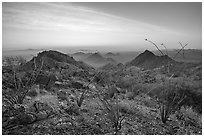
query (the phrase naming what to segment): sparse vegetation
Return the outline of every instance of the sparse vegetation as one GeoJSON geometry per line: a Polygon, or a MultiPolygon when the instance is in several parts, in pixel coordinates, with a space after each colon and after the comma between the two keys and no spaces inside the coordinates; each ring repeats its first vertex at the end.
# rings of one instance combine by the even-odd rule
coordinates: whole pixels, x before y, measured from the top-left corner
{"type": "MultiPolygon", "coordinates": [[[[66,134],[72,135],[79,134],[108,135],[113,134],[120,135],[141,134],[149,135],[156,134],[160,135],[169,134],[202,134],[202,123],[201,119],[202,115],[202,75],[201,65],[185,63],[185,67],[178,64],[175,66],[184,70],[178,73],[172,69],[174,64],[166,63],[164,67],[157,64],[160,67],[145,69],[130,64],[122,65],[112,64],[103,68],[95,69],[77,61],[67,55],[53,51],[45,51],[27,62],[19,63],[15,63],[14,67],[3,66],[2,79],[2,133],[15,135],[18,134],[34,134],[41,135],[41,134],[62,135],[66,134]]],[[[156,56],[149,51],[143,53],[143,60],[149,60],[148,55],[156,56]]],[[[8,59],[13,66],[10,60],[14,59],[8,59]]]]}
{"type": "Polygon", "coordinates": [[[121,106],[119,109],[118,99],[118,95],[117,94],[119,93],[116,93],[116,99],[114,100],[110,99],[110,100],[104,98],[102,99],[99,97],[104,109],[106,117],[111,121],[113,129],[114,129],[114,133],[116,136],[121,129],[122,127],[122,121],[123,121],[125,117],[124,114],[123,116],[121,112],[123,111],[124,113],[124,108],[123,110],[121,106]]]}

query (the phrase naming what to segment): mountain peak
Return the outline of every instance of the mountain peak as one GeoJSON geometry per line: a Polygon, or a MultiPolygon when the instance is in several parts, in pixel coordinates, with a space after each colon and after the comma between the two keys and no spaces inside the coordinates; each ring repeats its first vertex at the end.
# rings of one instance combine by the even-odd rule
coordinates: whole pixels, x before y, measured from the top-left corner
{"type": "Polygon", "coordinates": [[[156,56],[155,54],[148,50],[145,50],[144,52],[139,55],[134,59],[130,62],[131,65],[144,68],[147,69],[151,69],[155,68],[160,67],[163,65],[166,65],[168,61],[169,62],[173,62],[171,63],[175,62],[175,61],[166,55],[162,56],[156,56]]]}
{"type": "Polygon", "coordinates": [[[150,54],[154,55],[155,54],[150,51],[149,50],[145,50],[142,54],[150,54]]]}
{"type": "Polygon", "coordinates": [[[115,56],[115,54],[111,52],[109,52],[104,55],[108,56],[115,56]]]}
{"type": "Polygon", "coordinates": [[[103,58],[101,54],[98,52],[93,53],[90,57],[101,58],[103,58]]]}
{"type": "Polygon", "coordinates": [[[82,52],[77,52],[72,55],[84,55],[86,53],[82,52]]]}
{"type": "Polygon", "coordinates": [[[37,58],[47,57],[57,61],[59,62],[74,63],[76,62],[73,57],[68,56],[68,55],[57,51],[51,50],[47,51],[44,51],[40,53],[38,53],[37,58]]]}

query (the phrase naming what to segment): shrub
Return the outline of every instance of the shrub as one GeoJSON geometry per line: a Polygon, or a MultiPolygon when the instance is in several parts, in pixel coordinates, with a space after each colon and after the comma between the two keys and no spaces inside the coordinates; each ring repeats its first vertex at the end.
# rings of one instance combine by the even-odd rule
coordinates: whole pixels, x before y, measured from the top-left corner
{"type": "Polygon", "coordinates": [[[8,57],[4,57],[3,60],[3,65],[10,66],[16,66],[21,65],[26,63],[25,57],[24,59],[22,56],[10,57],[12,56],[8,57]]]}
{"type": "Polygon", "coordinates": [[[154,87],[153,85],[152,88],[150,92],[147,94],[151,97],[162,98],[162,97],[161,94],[162,96],[162,91],[164,91],[164,89],[165,89],[163,85],[156,85],[156,83],[154,87]]]}
{"type": "Polygon", "coordinates": [[[181,107],[180,111],[184,118],[186,126],[187,125],[193,123],[191,124],[200,125],[198,126],[202,127],[202,116],[196,112],[194,111],[192,107],[181,107]]]}
{"type": "Polygon", "coordinates": [[[131,107],[129,103],[122,101],[121,100],[118,104],[119,113],[120,112],[124,114],[134,114],[134,111],[131,107]]]}
{"type": "Polygon", "coordinates": [[[108,75],[110,74],[104,71],[101,71],[97,73],[94,77],[93,82],[95,82],[100,85],[102,86],[106,85],[109,80],[110,76],[108,75]]]}
{"type": "Polygon", "coordinates": [[[34,105],[32,104],[36,101],[46,104],[52,108],[54,112],[58,112],[59,108],[59,101],[57,97],[58,96],[50,95],[43,95],[41,96],[37,96],[29,105],[28,103],[28,107],[34,105]]]}
{"type": "Polygon", "coordinates": [[[138,80],[138,77],[130,76],[125,76],[123,77],[117,81],[116,86],[120,87],[121,88],[126,89],[130,88],[134,85],[137,84],[138,80]]]}
{"type": "Polygon", "coordinates": [[[134,92],[127,92],[126,94],[126,98],[129,100],[133,100],[135,97],[135,96],[134,92]]]}
{"type": "Polygon", "coordinates": [[[141,94],[146,92],[147,90],[147,86],[142,84],[136,84],[132,85],[131,87],[129,87],[127,91],[129,92],[126,93],[126,97],[130,100],[134,99],[135,97],[141,94]]]}
{"type": "Polygon", "coordinates": [[[174,95],[175,97],[175,98],[173,102],[174,106],[178,106],[180,108],[182,106],[192,106],[194,110],[195,110],[200,113],[202,112],[202,92],[199,92],[200,87],[201,89],[200,85],[197,85],[191,82],[191,81],[186,80],[184,81],[180,81],[172,82],[171,85],[171,89],[170,93],[168,93],[169,98],[173,98],[174,95]],[[183,96],[183,100],[179,102],[179,104],[178,105],[179,98],[182,98],[183,96]]]}
{"type": "Polygon", "coordinates": [[[74,115],[72,114],[79,115],[80,115],[79,107],[74,103],[70,103],[72,104],[68,104],[70,105],[66,107],[68,108],[65,108],[65,111],[70,115],[74,115]]]}
{"type": "Polygon", "coordinates": [[[170,115],[170,114],[175,112],[179,110],[182,106],[191,106],[197,111],[201,113],[202,111],[202,99],[201,92],[199,92],[195,91],[195,87],[191,85],[190,85],[189,81],[185,80],[181,81],[172,81],[174,82],[169,81],[169,83],[164,83],[164,90],[162,95],[160,98],[162,103],[161,110],[161,117],[164,118],[166,117],[167,120],[168,116],[164,116],[164,114],[166,115],[170,115]],[[166,111],[165,113],[163,112],[166,111]]]}
{"type": "Polygon", "coordinates": [[[104,111],[107,114],[105,114],[107,118],[108,119],[109,119],[112,124],[114,130],[114,134],[116,134],[116,136],[121,129],[122,127],[122,121],[123,121],[125,117],[126,116],[122,115],[121,111],[126,112],[126,108],[125,110],[123,106],[122,108],[122,104],[120,109],[119,110],[118,93],[114,94],[116,95],[115,97],[117,98],[113,99],[115,98],[109,99],[107,99],[98,94],[98,96],[102,104],[104,111]]]}
{"type": "Polygon", "coordinates": [[[34,97],[36,97],[38,95],[38,91],[37,93],[36,90],[33,89],[31,90],[27,93],[27,96],[34,97]]]}

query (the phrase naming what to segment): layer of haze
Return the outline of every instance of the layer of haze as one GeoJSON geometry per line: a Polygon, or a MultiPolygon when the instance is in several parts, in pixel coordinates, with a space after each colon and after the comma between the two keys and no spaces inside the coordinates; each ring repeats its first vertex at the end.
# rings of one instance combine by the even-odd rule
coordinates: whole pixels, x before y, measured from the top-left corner
{"type": "Polygon", "coordinates": [[[94,3],[17,3],[4,3],[2,5],[2,34],[3,50],[10,49],[38,48],[61,47],[69,47],[67,48],[81,47],[106,48],[113,50],[132,50],[155,49],[154,46],[144,40],[147,38],[159,44],[164,43],[168,49],[176,48],[180,48],[178,41],[182,42],[184,44],[189,43],[188,48],[193,48],[202,49],[202,3],[127,3],[123,2],[113,3],[102,3],[98,2],[94,3]]]}

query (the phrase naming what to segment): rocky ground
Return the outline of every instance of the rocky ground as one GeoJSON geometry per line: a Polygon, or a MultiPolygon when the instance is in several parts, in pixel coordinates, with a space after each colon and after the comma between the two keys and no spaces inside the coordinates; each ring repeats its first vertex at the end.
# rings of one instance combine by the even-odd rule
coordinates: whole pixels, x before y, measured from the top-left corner
{"type": "MultiPolygon", "coordinates": [[[[60,100],[61,105],[57,106],[61,109],[59,111],[49,116],[38,115],[39,120],[33,123],[24,125],[20,124],[15,125],[11,128],[3,129],[3,134],[10,134],[39,135],[98,135],[105,135],[114,134],[111,121],[107,118],[102,106],[97,98],[88,97],[84,101],[80,109],[75,103],[72,104],[74,108],[68,108],[71,106],[63,106],[60,100]]],[[[144,96],[142,97],[137,97],[133,100],[124,99],[120,101],[121,113],[125,114],[125,118],[122,123],[122,127],[118,134],[123,135],[166,135],[189,134],[202,134],[202,126],[201,121],[199,122],[192,116],[185,116],[185,114],[179,113],[171,114],[166,124],[162,123],[160,116],[159,104],[152,99],[148,96],[144,96]]]]}

